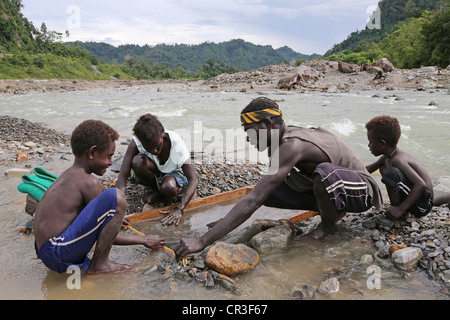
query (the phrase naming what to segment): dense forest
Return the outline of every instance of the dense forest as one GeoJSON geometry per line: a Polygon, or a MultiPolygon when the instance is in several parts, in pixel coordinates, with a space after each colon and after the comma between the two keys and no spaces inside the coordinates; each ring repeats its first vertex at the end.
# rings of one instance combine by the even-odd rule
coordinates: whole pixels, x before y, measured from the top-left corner
{"type": "MultiPolygon", "coordinates": [[[[392,28],[391,32],[384,31],[382,24],[382,30],[365,30],[364,36],[361,37],[350,35],[346,41],[352,39],[352,49],[344,49],[340,51],[336,51],[336,47],[343,48],[339,46],[335,46],[331,54],[330,52],[325,55],[325,59],[359,64],[365,61],[370,63],[384,57],[391,61],[396,68],[417,68],[426,65],[435,65],[444,68],[450,65],[450,1],[417,1],[424,6],[428,3],[429,5],[434,4],[438,7],[434,11],[420,9],[418,6],[413,7],[409,6],[407,12],[414,12],[413,16],[397,22],[392,28]],[[380,34],[385,32],[381,40],[376,38],[377,32],[380,34]],[[365,37],[372,34],[373,38],[365,37]]],[[[388,20],[385,24],[385,28],[391,28],[394,21],[388,20]]],[[[400,0],[390,0],[391,3],[396,4],[400,1],[411,4],[411,0],[406,1],[400,0]]],[[[388,0],[384,0],[379,3],[384,3],[385,7],[388,0]]],[[[381,21],[383,21],[383,10],[382,13],[381,21]]]]}
{"type": "Polygon", "coordinates": [[[222,62],[227,66],[232,66],[238,70],[247,71],[257,69],[269,65],[300,60],[307,60],[311,56],[301,54],[294,51],[288,47],[285,47],[275,50],[270,46],[255,45],[240,39],[236,39],[220,43],[205,42],[198,45],[177,44],[173,45],[161,44],[154,46],[123,45],[116,47],[105,43],[83,42],[70,43],[70,45],[81,47],[86,49],[100,59],[108,63],[117,64],[135,64],[140,62],[144,62],[154,66],[155,63],[164,65],[172,69],[180,66],[188,72],[194,73],[200,70],[207,61],[211,59],[222,62]]]}
{"type": "Polygon", "coordinates": [[[22,5],[21,0],[0,0],[0,79],[17,79],[26,78],[49,79],[53,78],[102,80],[114,78],[123,79],[207,79],[222,73],[230,73],[255,69],[268,65],[286,63],[300,63],[305,60],[315,58],[342,61],[358,64],[364,61],[369,63],[386,56],[397,68],[413,68],[425,65],[436,65],[444,68],[450,65],[450,0],[383,0],[379,2],[381,13],[381,29],[355,31],[343,42],[335,45],[322,57],[302,55],[285,46],[276,50],[269,46],[260,46],[238,39],[216,44],[208,42],[197,45],[186,45],[182,44],[149,46],[128,45],[116,47],[103,43],[62,43],[63,34],[55,31],[48,30],[44,22],[39,29],[21,13],[22,5]]]}
{"type": "Polygon", "coordinates": [[[378,43],[393,32],[398,23],[408,20],[410,18],[418,18],[426,11],[433,11],[448,7],[449,0],[383,0],[378,3],[381,14],[381,29],[371,29],[365,28],[364,30],[352,32],[345,40],[340,43],[334,45],[330,50],[325,53],[325,57],[336,53],[345,50],[353,51],[361,43],[378,43]]]}

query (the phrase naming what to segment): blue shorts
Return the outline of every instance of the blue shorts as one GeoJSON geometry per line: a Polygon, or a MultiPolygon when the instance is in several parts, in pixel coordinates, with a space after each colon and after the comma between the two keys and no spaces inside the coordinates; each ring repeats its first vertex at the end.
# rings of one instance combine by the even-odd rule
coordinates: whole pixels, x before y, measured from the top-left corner
{"type": "MultiPolygon", "coordinates": [[[[408,196],[410,192],[412,187],[410,183],[404,174],[399,169],[394,167],[389,167],[384,173],[382,177],[382,181],[385,185],[389,187],[395,192],[399,194],[402,202],[408,196]]],[[[413,216],[418,218],[422,217],[426,215],[431,211],[433,206],[433,202],[431,198],[431,193],[427,188],[419,199],[408,210],[413,216]]]]}
{"type": "Polygon", "coordinates": [[[159,191],[161,185],[163,181],[166,177],[173,177],[175,180],[178,186],[183,187],[187,185],[188,185],[188,180],[184,173],[182,169],[178,169],[170,173],[163,173],[161,177],[157,178],[156,179],[156,183],[159,191]]]}
{"type": "Polygon", "coordinates": [[[116,212],[117,192],[115,188],[110,188],[91,201],[81,212],[69,227],[60,235],[47,240],[38,250],[35,245],[37,256],[48,268],[59,273],[64,273],[69,266],[75,265],[82,269],[87,270],[91,262],[87,255],[97,240],[103,228],[110,220],[116,212]]]}

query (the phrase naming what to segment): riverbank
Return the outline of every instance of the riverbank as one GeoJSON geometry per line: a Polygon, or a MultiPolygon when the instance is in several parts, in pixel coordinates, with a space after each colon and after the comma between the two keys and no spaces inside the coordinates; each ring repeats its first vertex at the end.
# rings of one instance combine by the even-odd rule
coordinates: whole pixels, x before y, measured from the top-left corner
{"type": "MultiPolygon", "coordinates": [[[[125,90],[140,91],[185,92],[206,92],[217,91],[240,92],[276,91],[280,90],[278,86],[280,80],[297,74],[298,68],[287,65],[274,65],[247,72],[241,72],[233,74],[222,74],[206,81],[168,80],[164,81],[110,80],[93,81],[89,80],[54,79],[43,80],[31,79],[9,80],[0,80],[0,96],[17,95],[36,93],[103,90],[127,91],[125,90]]],[[[450,66],[445,69],[434,67],[424,67],[417,69],[395,69],[390,72],[386,72],[384,77],[374,80],[374,74],[364,71],[349,73],[343,73],[336,69],[337,63],[329,63],[324,60],[311,60],[301,65],[313,69],[317,76],[298,83],[292,90],[303,92],[319,91],[333,93],[366,90],[394,90],[399,89],[422,90],[448,90],[450,86],[450,66]]]]}
{"type": "MultiPolygon", "coordinates": [[[[361,214],[349,214],[338,224],[338,228],[344,228],[351,231],[352,235],[359,237],[365,242],[373,244],[373,254],[366,257],[364,263],[378,265],[387,274],[393,270],[398,271],[390,258],[390,251],[394,245],[417,248],[422,252],[422,256],[414,272],[423,272],[441,287],[441,291],[448,295],[450,287],[450,209],[446,206],[434,208],[432,212],[425,217],[418,219],[408,218],[404,223],[395,223],[385,218],[382,212],[378,212],[374,210],[361,214]]],[[[10,194],[15,196],[19,192],[15,189],[20,180],[20,175],[29,172],[36,166],[41,166],[53,173],[58,175],[72,164],[73,158],[70,151],[69,136],[30,121],[9,117],[0,117],[1,138],[0,143],[0,170],[5,177],[1,178],[5,185],[4,197],[10,194]],[[22,152],[27,158],[17,158],[22,152]],[[21,169],[21,173],[15,173],[14,169],[21,169]]],[[[255,184],[259,179],[265,168],[263,164],[252,165],[237,163],[216,163],[213,158],[209,158],[195,163],[195,167],[199,176],[199,185],[198,190],[199,198],[255,184]]],[[[133,213],[142,210],[141,199],[147,190],[130,179],[127,188],[128,212],[133,213]]],[[[301,223],[297,225],[297,235],[306,232],[320,221],[319,216],[301,223]]],[[[120,164],[116,162],[113,166],[101,180],[107,188],[117,176],[116,167],[120,164]]],[[[121,147],[116,154],[116,158],[123,156],[127,141],[120,141],[121,147]]],[[[411,272],[407,271],[401,271],[402,276],[408,279],[411,272]]],[[[20,215],[27,215],[24,211],[14,213],[20,215]]]]}

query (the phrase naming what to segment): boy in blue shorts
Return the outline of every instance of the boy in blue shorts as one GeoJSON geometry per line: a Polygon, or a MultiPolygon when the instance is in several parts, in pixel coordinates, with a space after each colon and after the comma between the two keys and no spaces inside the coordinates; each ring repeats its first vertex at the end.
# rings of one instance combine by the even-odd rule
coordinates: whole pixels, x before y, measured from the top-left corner
{"type": "Polygon", "coordinates": [[[387,217],[393,220],[404,219],[409,213],[418,218],[425,216],[430,212],[433,206],[448,203],[450,196],[445,194],[434,198],[432,182],[426,170],[419,161],[404,151],[398,148],[398,142],[401,136],[401,129],[398,119],[385,115],[376,117],[371,120],[366,124],[367,134],[369,142],[369,149],[374,156],[380,156],[378,160],[366,167],[369,172],[373,172],[379,169],[382,176],[382,182],[385,184],[391,204],[387,209],[385,213],[387,217]]]}
{"type": "Polygon", "coordinates": [[[115,273],[135,270],[131,266],[110,262],[109,256],[112,245],[130,245],[141,244],[148,248],[158,249],[165,245],[165,240],[156,235],[150,236],[137,236],[119,232],[123,223],[126,210],[126,199],[123,193],[115,188],[111,188],[105,191],[99,180],[91,174],[102,176],[112,164],[111,159],[115,151],[115,142],[118,138],[118,133],[102,121],[88,120],[76,127],[72,134],[71,141],[72,150],[75,157],[73,165],[61,174],[57,180],[50,186],[39,203],[34,218],[35,247],[37,255],[48,268],[60,273],[66,272],[69,266],[75,265],[89,273],[115,273]],[[92,260],[86,256],[96,243],[92,260]]]}

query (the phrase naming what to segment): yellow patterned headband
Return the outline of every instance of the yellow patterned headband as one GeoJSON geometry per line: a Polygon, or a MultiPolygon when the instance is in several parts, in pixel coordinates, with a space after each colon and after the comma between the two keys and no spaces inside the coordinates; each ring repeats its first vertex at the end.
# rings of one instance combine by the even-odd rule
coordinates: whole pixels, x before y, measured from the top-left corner
{"type": "Polygon", "coordinates": [[[280,110],[272,108],[268,108],[270,109],[266,109],[257,111],[255,111],[243,114],[241,114],[241,125],[255,123],[259,122],[268,117],[282,116],[282,112],[280,110]]]}

